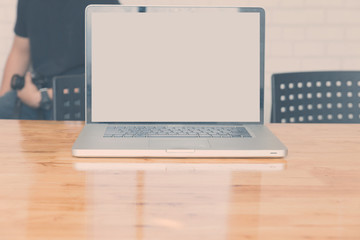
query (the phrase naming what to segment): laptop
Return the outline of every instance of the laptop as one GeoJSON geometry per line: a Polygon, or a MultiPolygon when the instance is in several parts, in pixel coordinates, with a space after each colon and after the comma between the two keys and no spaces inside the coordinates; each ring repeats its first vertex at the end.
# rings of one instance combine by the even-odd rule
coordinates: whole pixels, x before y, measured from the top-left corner
{"type": "Polygon", "coordinates": [[[72,154],[77,157],[148,157],[221,158],[285,157],[287,149],[264,125],[264,37],[265,15],[264,10],[260,8],[218,7],[135,6],[102,5],[89,5],[86,10],[86,124],[73,145],[72,154]]]}

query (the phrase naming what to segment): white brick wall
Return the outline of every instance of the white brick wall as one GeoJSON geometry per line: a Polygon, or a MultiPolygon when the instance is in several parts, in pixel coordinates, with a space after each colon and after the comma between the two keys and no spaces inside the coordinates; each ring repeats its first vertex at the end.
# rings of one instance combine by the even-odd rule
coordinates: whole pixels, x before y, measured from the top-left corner
{"type": "Polygon", "coordinates": [[[3,73],[3,69],[5,66],[5,62],[11,46],[13,38],[13,31],[14,23],[16,16],[16,7],[17,1],[15,0],[0,0],[0,83],[2,80],[3,73]]]}
{"type": "MultiPolygon", "coordinates": [[[[267,21],[266,32],[266,87],[265,108],[266,119],[269,121],[271,101],[271,86],[270,78],[273,73],[278,72],[320,70],[360,70],[360,0],[354,0],[122,0],[122,4],[141,5],[214,5],[237,6],[259,6],[265,8],[267,21]]],[[[13,27],[15,16],[16,0],[0,0],[0,69],[2,70],[6,59],[13,35],[13,27]]]]}

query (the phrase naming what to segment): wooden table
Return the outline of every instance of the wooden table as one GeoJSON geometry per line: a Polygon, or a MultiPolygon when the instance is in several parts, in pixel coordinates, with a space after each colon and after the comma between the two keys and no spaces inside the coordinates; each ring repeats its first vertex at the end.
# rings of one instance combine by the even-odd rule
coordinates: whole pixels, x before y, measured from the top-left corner
{"type": "Polygon", "coordinates": [[[187,239],[272,239],[276,240],[313,239],[360,239],[360,125],[329,125],[285,124],[269,125],[270,129],[288,146],[289,154],[285,159],[103,159],[72,158],[71,147],[82,127],[82,123],[68,122],[0,120],[0,240],[29,239],[33,240],[112,239],[187,239]]]}

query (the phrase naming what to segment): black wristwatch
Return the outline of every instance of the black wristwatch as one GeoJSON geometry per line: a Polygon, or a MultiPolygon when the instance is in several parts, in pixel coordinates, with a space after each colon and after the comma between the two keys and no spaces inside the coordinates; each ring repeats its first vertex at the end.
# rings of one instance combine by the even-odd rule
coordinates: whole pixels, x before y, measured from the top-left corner
{"type": "Polygon", "coordinates": [[[47,111],[51,109],[52,105],[52,102],[49,96],[47,90],[49,89],[45,88],[42,88],[39,90],[41,94],[40,108],[47,111]]]}

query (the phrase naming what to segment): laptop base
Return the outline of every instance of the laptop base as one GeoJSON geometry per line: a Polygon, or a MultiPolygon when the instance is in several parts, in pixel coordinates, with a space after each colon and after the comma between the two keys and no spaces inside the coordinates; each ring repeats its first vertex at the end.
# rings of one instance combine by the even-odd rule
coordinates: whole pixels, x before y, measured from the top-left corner
{"type": "Polygon", "coordinates": [[[150,157],[157,158],[172,158],[174,157],[187,158],[278,158],[285,157],[287,153],[286,147],[263,125],[251,125],[245,126],[253,136],[252,138],[188,138],[184,139],[162,138],[109,138],[103,137],[103,133],[108,125],[106,124],[87,124],[84,128],[73,146],[72,151],[73,156],[80,157],[106,157],[137,158],[146,158],[150,157]]]}

